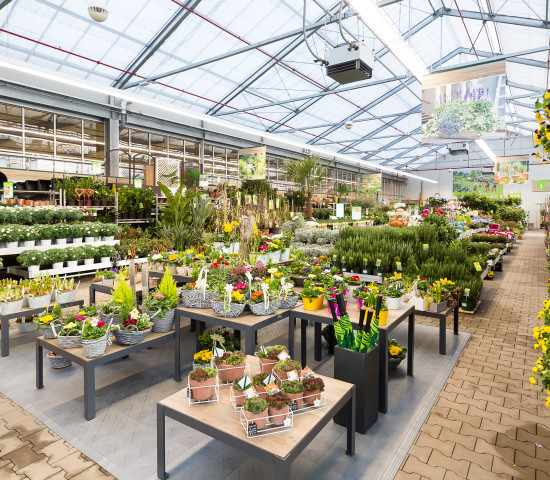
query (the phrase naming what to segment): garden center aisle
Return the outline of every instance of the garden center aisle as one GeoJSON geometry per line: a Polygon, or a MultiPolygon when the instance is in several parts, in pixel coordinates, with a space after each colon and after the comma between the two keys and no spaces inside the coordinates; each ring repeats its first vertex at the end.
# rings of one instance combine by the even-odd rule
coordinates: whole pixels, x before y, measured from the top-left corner
{"type": "MultiPolygon", "coordinates": [[[[547,261],[544,251],[544,235],[542,231],[529,233],[503,258],[503,272],[496,272],[493,281],[485,281],[480,305],[475,315],[460,315],[460,330],[468,332],[472,335],[457,364],[409,452],[396,478],[400,479],[495,478],[550,479],[550,421],[539,386],[532,389],[528,379],[538,356],[533,348],[533,327],[540,325],[536,317],[547,297],[547,261]]],[[[417,317],[418,323],[435,324],[431,319],[417,317]]]]}

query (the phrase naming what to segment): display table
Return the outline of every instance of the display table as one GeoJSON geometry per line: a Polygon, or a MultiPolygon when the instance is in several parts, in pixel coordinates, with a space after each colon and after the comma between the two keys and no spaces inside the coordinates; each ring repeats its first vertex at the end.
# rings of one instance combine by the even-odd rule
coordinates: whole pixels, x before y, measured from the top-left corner
{"type": "MultiPolygon", "coordinates": [[[[193,278],[190,276],[185,276],[176,274],[172,274],[172,276],[175,282],[180,286],[179,284],[185,284],[193,281],[193,278]]],[[[161,278],[164,276],[164,272],[160,272],[152,270],[149,270],[149,277],[152,278],[161,278]]]]}
{"type": "MultiPolygon", "coordinates": [[[[90,305],[95,304],[96,302],[96,292],[104,293],[105,294],[112,295],[115,288],[115,286],[111,286],[103,285],[99,283],[94,283],[94,282],[90,284],[89,291],[89,301],[90,305]]],[[[142,290],[137,290],[135,291],[137,303],[141,303],[142,299],[142,290]]]]}
{"type": "MultiPolygon", "coordinates": [[[[227,444],[243,452],[254,456],[274,467],[276,478],[291,479],[291,464],[316,436],[342,408],[346,409],[349,421],[347,427],[347,455],[355,455],[355,385],[324,376],[316,375],[324,380],[326,396],[326,407],[312,411],[303,415],[295,416],[293,430],[259,437],[248,438],[239,420],[239,413],[235,411],[230,401],[229,387],[220,387],[220,404],[215,402],[189,405],[185,388],[157,403],[157,474],[159,479],[167,479],[165,460],[165,420],[167,416],[202,433],[227,444]]],[[[248,356],[247,361],[251,367],[258,368],[258,358],[248,356]]]]}
{"type": "MultiPolygon", "coordinates": [[[[245,353],[248,355],[253,355],[255,351],[257,331],[276,322],[289,317],[289,310],[283,309],[279,310],[272,315],[262,316],[257,316],[246,310],[240,317],[232,318],[216,316],[212,309],[201,309],[182,307],[178,307],[175,312],[175,319],[177,324],[180,317],[190,318],[192,323],[195,321],[199,322],[199,327],[196,331],[196,341],[197,351],[200,350],[199,336],[204,332],[206,324],[211,325],[220,325],[236,330],[236,336],[240,339],[240,332],[245,332],[245,353]]],[[[289,342],[294,339],[289,338],[289,342]]]]}
{"type": "Polygon", "coordinates": [[[40,337],[36,339],[36,389],[44,388],[43,377],[44,349],[51,351],[78,365],[82,366],[84,370],[84,415],[87,420],[92,420],[95,416],[95,367],[129,355],[138,351],[152,347],[175,338],[174,352],[175,368],[174,378],[177,382],[181,381],[180,346],[180,326],[178,321],[175,321],[175,330],[165,333],[149,333],[143,342],[136,345],[126,346],[118,344],[113,335],[112,339],[113,344],[107,347],[105,352],[102,356],[92,359],[86,357],[82,348],[64,349],[59,346],[57,339],[47,339],[40,337]]]}
{"type": "MultiPolygon", "coordinates": [[[[380,385],[379,392],[379,409],[380,413],[386,413],[388,408],[388,334],[402,322],[408,319],[407,370],[407,376],[413,376],[414,350],[414,334],[415,310],[413,306],[404,305],[398,310],[389,310],[387,324],[379,326],[380,359],[379,364],[380,371],[379,378],[380,385]]],[[[315,321],[315,360],[320,361],[322,356],[321,339],[321,324],[333,325],[333,319],[326,306],[318,310],[307,310],[301,305],[290,311],[289,320],[289,352],[292,357],[294,350],[294,338],[295,320],[301,319],[301,361],[304,368],[307,363],[307,329],[308,321],[315,321]]],[[[354,329],[358,327],[359,311],[356,302],[348,302],[347,310],[354,329]]]]}
{"type": "MultiPolygon", "coordinates": [[[[4,315],[0,314],[1,331],[0,350],[0,354],[3,358],[9,355],[9,320],[29,316],[42,314],[46,309],[46,307],[36,309],[24,308],[22,311],[4,315]]],[[[76,300],[74,301],[65,303],[60,305],[63,308],[67,308],[75,306],[84,306],[84,300],[76,300]]],[[[47,308],[53,308],[50,304],[47,308]]]]}
{"type": "Polygon", "coordinates": [[[429,311],[417,310],[415,311],[416,315],[439,319],[439,353],[442,355],[446,355],[446,321],[451,312],[453,313],[454,327],[454,334],[458,336],[459,330],[458,331],[459,321],[459,303],[455,299],[455,302],[445,310],[439,313],[429,311]]]}

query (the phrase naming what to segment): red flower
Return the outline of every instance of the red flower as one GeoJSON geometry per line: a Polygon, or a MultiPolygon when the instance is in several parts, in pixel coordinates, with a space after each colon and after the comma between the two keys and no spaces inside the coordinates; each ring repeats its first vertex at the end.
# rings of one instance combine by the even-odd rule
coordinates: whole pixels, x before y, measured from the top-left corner
{"type": "Polygon", "coordinates": [[[103,321],[99,321],[97,325],[98,328],[100,328],[104,326],[105,325],[107,324],[103,321]]]}
{"type": "Polygon", "coordinates": [[[218,262],[223,262],[223,257],[220,257],[218,260],[218,262]]]}
{"type": "Polygon", "coordinates": [[[223,334],[224,337],[226,337],[230,334],[229,333],[228,331],[224,331],[223,334]]]}
{"type": "Polygon", "coordinates": [[[213,269],[218,269],[219,267],[219,266],[218,262],[214,262],[216,263],[211,264],[210,268],[213,269]]]}
{"type": "Polygon", "coordinates": [[[224,262],[224,265],[229,265],[229,262],[225,261],[227,262],[224,262]]]}

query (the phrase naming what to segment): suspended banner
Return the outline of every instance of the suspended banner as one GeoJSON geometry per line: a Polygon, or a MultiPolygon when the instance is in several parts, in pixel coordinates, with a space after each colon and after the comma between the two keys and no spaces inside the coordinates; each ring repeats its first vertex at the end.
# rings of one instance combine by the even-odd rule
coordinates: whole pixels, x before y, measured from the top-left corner
{"type": "Polygon", "coordinates": [[[532,183],[532,191],[535,192],[550,192],[550,180],[533,180],[532,183]]]}
{"type": "Polygon", "coordinates": [[[253,179],[266,179],[266,146],[262,147],[258,147],[239,150],[238,154],[239,164],[239,172],[240,180],[253,179]]]}
{"type": "Polygon", "coordinates": [[[461,141],[467,141],[500,137],[504,131],[504,118],[506,102],[506,61],[499,61],[427,75],[422,78],[422,144],[444,144],[461,141]]]}
{"type": "Polygon", "coordinates": [[[371,194],[377,194],[382,192],[382,173],[376,174],[363,174],[362,188],[363,192],[371,194]]]}
{"type": "Polygon", "coordinates": [[[484,171],[481,169],[465,169],[463,170],[453,170],[453,196],[459,196],[465,193],[480,193],[490,195],[503,195],[503,186],[495,182],[495,174],[492,170],[484,171]]]}
{"type": "Polygon", "coordinates": [[[511,183],[518,184],[523,184],[527,182],[529,178],[529,155],[523,155],[519,156],[496,157],[495,178],[495,183],[500,184],[507,184],[511,183]]]}

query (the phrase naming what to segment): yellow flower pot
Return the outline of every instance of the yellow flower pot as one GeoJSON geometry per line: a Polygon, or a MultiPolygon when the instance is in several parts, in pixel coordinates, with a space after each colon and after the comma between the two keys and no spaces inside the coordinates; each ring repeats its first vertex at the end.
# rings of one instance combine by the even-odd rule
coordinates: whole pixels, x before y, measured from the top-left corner
{"type": "Polygon", "coordinates": [[[380,311],[379,314],[379,325],[386,325],[387,323],[389,311],[387,310],[385,311],[380,311]]]}
{"type": "Polygon", "coordinates": [[[324,300],[324,296],[319,296],[321,297],[314,298],[310,300],[310,299],[306,298],[302,298],[304,305],[304,309],[307,310],[318,310],[322,308],[323,308],[324,300]]]}

